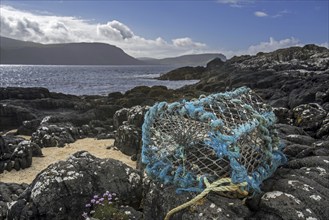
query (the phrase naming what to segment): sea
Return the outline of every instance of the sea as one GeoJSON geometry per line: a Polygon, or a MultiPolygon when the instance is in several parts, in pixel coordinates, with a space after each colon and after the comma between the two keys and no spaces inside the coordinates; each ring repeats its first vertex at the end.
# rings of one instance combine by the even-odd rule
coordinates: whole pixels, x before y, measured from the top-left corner
{"type": "Polygon", "coordinates": [[[170,81],[156,80],[155,78],[176,68],[173,66],[157,65],[115,66],[75,65],[0,65],[0,87],[44,87],[48,89],[52,92],[57,92],[76,95],[106,95],[113,92],[121,92],[123,93],[137,86],[150,86],[161,85],[172,89],[176,89],[185,85],[197,83],[197,80],[170,81]]]}

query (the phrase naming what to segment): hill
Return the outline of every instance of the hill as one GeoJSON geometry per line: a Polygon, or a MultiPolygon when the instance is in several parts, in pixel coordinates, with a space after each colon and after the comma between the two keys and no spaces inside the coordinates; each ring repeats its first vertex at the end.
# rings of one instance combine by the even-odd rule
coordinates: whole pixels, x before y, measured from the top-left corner
{"type": "Polygon", "coordinates": [[[207,63],[212,60],[216,58],[220,58],[223,62],[227,59],[226,58],[223,54],[217,53],[205,53],[203,54],[197,54],[185,55],[177,57],[173,57],[160,59],[148,58],[139,58],[139,60],[141,60],[148,64],[169,65],[178,66],[176,67],[190,66],[194,67],[199,66],[206,66],[207,63]]]}
{"type": "Polygon", "coordinates": [[[47,65],[140,65],[145,63],[132,57],[127,54],[121,49],[112,45],[101,43],[76,43],[54,44],[41,44],[30,42],[26,42],[3,37],[0,37],[0,64],[24,64],[47,65]]]}

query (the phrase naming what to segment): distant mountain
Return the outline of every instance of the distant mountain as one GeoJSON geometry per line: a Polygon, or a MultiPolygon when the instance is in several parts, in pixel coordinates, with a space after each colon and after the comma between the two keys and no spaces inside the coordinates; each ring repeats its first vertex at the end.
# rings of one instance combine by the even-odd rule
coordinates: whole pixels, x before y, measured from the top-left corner
{"type": "Polygon", "coordinates": [[[138,59],[143,61],[148,64],[170,65],[176,66],[178,67],[189,66],[195,67],[198,66],[206,66],[207,63],[212,60],[216,58],[220,58],[222,61],[226,61],[226,57],[222,54],[218,53],[206,53],[204,54],[197,54],[185,55],[177,57],[166,58],[162,59],[146,58],[138,58],[138,59]]]}
{"type": "Polygon", "coordinates": [[[0,37],[0,64],[24,64],[47,65],[140,65],[145,63],[128,55],[121,49],[112,45],[101,43],[77,43],[55,44],[41,44],[16,40],[4,37],[0,37]]]}

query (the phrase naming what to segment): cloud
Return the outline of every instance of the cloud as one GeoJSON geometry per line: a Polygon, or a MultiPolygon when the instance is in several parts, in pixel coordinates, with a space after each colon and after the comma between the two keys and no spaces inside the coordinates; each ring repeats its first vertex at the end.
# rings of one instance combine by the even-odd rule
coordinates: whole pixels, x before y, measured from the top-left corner
{"type": "Polygon", "coordinates": [[[254,15],[258,17],[266,17],[269,15],[266,13],[261,11],[258,11],[254,12],[254,15]]]}
{"type": "Polygon", "coordinates": [[[293,37],[285,39],[280,40],[278,41],[276,40],[272,37],[271,36],[268,42],[262,42],[258,44],[249,46],[248,51],[247,49],[247,54],[255,54],[259,52],[270,52],[278,49],[285,48],[293,46],[299,46],[301,45],[299,40],[293,37]]]}
{"type": "Polygon", "coordinates": [[[221,52],[227,56],[227,58],[229,58],[236,55],[254,55],[258,53],[259,52],[270,52],[274,51],[278,49],[286,48],[294,46],[301,46],[305,45],[303,44],[297,39],[293,37],[288,38],[280,40],[275,40],[272,36],[271,38],[270,36],[269,41],[263,42],[261,42],[257,44],[249,46],[247,49],[233,51],[231,50],[222,50],[221,52]]]}
{"type": "Polygon", "coordinates": [[[114,20],[104,25],[99,25],[97,26],[97,30],[99,34],[104,34],[106,37],[109,33],[110,37],[112,37],[126,39],[132,38],[134,35],[134,34],[130,29],[129,27],[119,22],[119,21],[114,20]]]}
{"type": "Polygon", "coordinates": [[[291,12],[287,10],[284,10],[280,11],[276,14],[271,17],[275,18],[282,17],[283,16],[291,13],[291,12]]]}
{"type": "Polygon", "coordinates": [[[206,47],[206,44],[199,43],[197,42],[193,42],[192,39],[191,39],[187,37],[183,38],[173,39],[172,41],[174,46],[177,47],[206,47]]]}
{"type": "Polygon", "coordinates": [[[325,47],[329,49],[329,43],[327,42],[323,42],[325,43],[321,43],[320,46],[325,47]]]}
{"type": "Polygon", "coordinates": [[[0,8],[0,15],[1,21],[0,34],[3,36],[28,41],[32,41],[42,43],[58,43],[81,42],[101,42],[115,45],[121,48],[127,53],[136,57],[148,56],[157,57],[165,57],[182,55],[190,52],[197,53],[201,53],[207,49],[207,45],[200,42],[196,42],[189,37],[172,39],[167,41],[161,37],[153,39],[147,39],[134,33],[132,29],[127,25],[115,20],[104,23],[96,24],[92,22],[74,17],[62,16],[56,16],[43,13],[39,14],[32,13],[16,9],[12,7],[2,5],[0,8]]]}
{"type": "Polygon", "coordinates": [[[240,8],[247,4],[250,4],[255,2],[255,0],[217,0],[218,3],[223,4],[227,4],[231,6],[232,7],[236,7],[240,8]]]}

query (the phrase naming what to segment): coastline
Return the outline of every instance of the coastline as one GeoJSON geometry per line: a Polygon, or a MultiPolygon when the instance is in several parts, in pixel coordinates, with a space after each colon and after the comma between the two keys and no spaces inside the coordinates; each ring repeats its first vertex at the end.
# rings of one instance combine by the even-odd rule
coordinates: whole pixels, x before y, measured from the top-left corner
{"type": "Polygon", "coordinates": [[[47,168],[50,164],[55,163],[61,160],[67,160],[70,156],[78,151],[87,151],[91,154],[99,158],[110,158],[118,160],[126,164],[132,168],[136,168],[136,163],[131,160],[129,156],[125,155],[119,151],[111,149],[107,149],[108,147],[113,145],[114,141],[113,139],[99,140],[92,138],[83,138],[85,139],[80,139],[70,144],[66,144],[65,147],[61,148],[56,147],[42,148],[42,150],[44,157],[33,157],[33,161],[31,167],[26,168],[18,171],[14,170],[10,171],[11,172],[6,171],[0,174],[0,182],[9,183],[24,183],[31,184],[37,175],[43,170],[47,168]]]}

